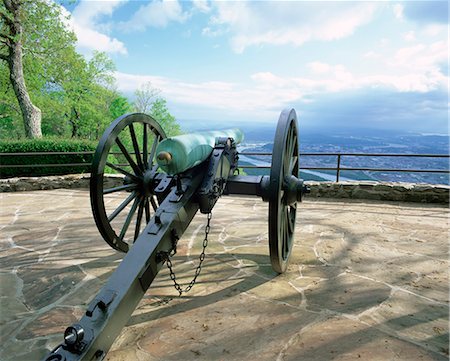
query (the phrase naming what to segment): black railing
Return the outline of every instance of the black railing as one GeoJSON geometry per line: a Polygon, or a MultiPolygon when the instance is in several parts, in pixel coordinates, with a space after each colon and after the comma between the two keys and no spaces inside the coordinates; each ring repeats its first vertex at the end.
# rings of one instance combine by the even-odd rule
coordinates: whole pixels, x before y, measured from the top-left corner
{"type": "MultiPolygon", "coordinates": [[[[300,153],[300,157],[308,157],[312,156],[317,157],[332,156],[336,157],[336,167],[316,167],[300,166],[300,170],[311,170],[332,171],[336,172],[336,182],[339,182],[341,171],[360,171],[383,172],[396,172],[403,173],[401,172],[418,173],[439,173],[450,174],[450,169],[413,169],[391,168],[352,167],[345,167],[341,166],[342,157],[403,157],[426,158],[450,158],[450,155],[446,154],[413,154],[391,153],[300,153]]],[[[245,152],[241,152],[240,155],[247,156],[271,156],[273,153],[245,152]]],[[[266,168],[271,168],[268,166],[240,165],[241,168],[245,169],[266,168]]]]}
{"type": "MultiPolygon", "coordinates": [[[[339,182],[341,171],[359,171],[382,172],[394,172],[425,173],[436,173],[450,174],[450,169],[416,169],[394,168],[349,167],[341,166],[343,157],[400,157],[423,158],[433,158],[437,159],[450,158],[449,154],[413,154],[391,153],[300,153],[300,157],[336,157],[336,167],[317,167],[301,166],[300,170],[334,171],[336,175],[336,182],[339,182]]],[[[17,157],[43,155],[93,155],[93,151],[86,151],[82,152],[40,152],[18,153],[0,153],[0,174],[2,169],[8,168],[47,167],[73,167],[89,165],[89,162],[79,163],[45,164],[3,164],[2,158],[7,157],[17,157]]],[[[255,152],[240,152],[239,154],[245,156],[271,156],[273,153],[255,152]]],[[[247,169],[258,168],[263,169],[271,166],[244,165],[240,165],[240,168],[247,169]]]]}

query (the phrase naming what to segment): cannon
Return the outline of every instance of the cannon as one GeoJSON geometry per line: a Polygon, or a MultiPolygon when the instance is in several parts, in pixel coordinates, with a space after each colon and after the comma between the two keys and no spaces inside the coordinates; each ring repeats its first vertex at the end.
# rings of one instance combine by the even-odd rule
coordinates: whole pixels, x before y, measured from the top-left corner
{"type": "Polygon", "coordinates": [[[239,129],[190,134],[167,138],[161,126],[149,116],[141,113],[127,114],[115,120],[104,133],[94,154],[90,184],[91,205],[97,227],[104,240],[113,248],[126,254],[107,282],[90,303],[81,319],[65,330],[63,342],[55,348],[45,357],[44,361],[102,360],[164,264],[168,265],[175,287],[180,295],[191,289],[200,273],[207,245],[212,209],[221,195],[245,195],[258,196],[268,203],[268,238],[270,259],[273,270],[282,274],[287,268],[293,244],[297,206],[308,189],[299,177],[299,153],[297,117],[294,108],[281,111],[276,130],[269,177],[240,175],[239,171],[237,144],[242,141],[243,135],[239,129]],[[184,290],[177,282],[172,267],[171,257],[176,253],[178,243],[197,211],[207,215],[207,222],[200,260],[193,279],[184,290]],[[112,178],[106,175],[113,172],[117,175],[112,178]]]}

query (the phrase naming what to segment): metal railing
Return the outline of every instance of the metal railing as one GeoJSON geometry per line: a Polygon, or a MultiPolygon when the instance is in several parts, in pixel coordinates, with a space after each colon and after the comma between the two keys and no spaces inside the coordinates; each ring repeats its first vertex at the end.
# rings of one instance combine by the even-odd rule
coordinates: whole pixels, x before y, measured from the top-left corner
{"type": "MultiPolygon", "coordinates": [[[[426,158],[450,158],[450,154],[418,154],[386,153],[300,153],[299,156],[302,157],[316,156],[314,157],[335,156],[336,158],[336,167],[316,167],[300,166],[300,170],[311,170],[334,171],[336,172],[336,182],[339,182],[340,178],[340,173],[343,171],[360,171],[383,172],[396,172],[403,173],[401,172],[416,173],[439,173],[450,174],[450,169],[422,169],[388,168],[355,167],[345,167],[341,166],[342,158],[345,157],[403,157],[426,158]]],[[[250,156],[271,156],[273,153],[245,152],[240,152],[239,155],[250,156]]],[[[266,168],[270,168],[270,166],[262,166],[240,165],[240,168],[246,169],[259,168],[263,169],[266,168]]]]}
{"type": "MultiPolygon", "coordinates": [[[[343,157],[401,157],[424,158],[450,158],[450,154],[413,154],[391,153],[299,153],[300,157],[336,157],[336,167],[317,167],[301,166],[299,170],[309,170],[334,171],[336,175],[336,182],[340,181],[340,173],[343,171],[359,171],[382,172],[394,172],[425,173],[437,173],[450,174],[450,169],[416,169],[394,168],[349,167],[341,166],[343,157]]],[[[90,162],[78,163],[46,164],[3,164],[2,158],[7,156],[14,157],[45,155],[94,155],[93,151],[85,151],[83,152],[40,152],[18,153],[0,153],[0,171],[5,168],[48,167],[73,167],[90,165],[90,162]]],[[[273,153],[263,152],[244,152],[238,154],[245,156],[271,156],[273,153]]],[[[240,165],[240,168],[247,169],[258,168],[263,169],[271,166],[244,165],[240,165]]]]}

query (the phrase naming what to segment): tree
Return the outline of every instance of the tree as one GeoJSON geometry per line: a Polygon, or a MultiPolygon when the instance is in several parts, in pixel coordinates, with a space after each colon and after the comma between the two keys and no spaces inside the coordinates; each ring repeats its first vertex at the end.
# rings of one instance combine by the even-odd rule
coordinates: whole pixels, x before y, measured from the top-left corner
{"type": "Polygon", "coordinates": [[[42,137],[41,128],[41,111],[32,102],[26,86],[23,68],[23,25],[24,17],[23,2],[16,0],[3,0],[3,5],[0,9],[0,15],[3,20],[0,29],[0,42],[2,46],[0,49],[0,59],[6,61],[9,67],[10,81],[19,104],[23,117],[26,136],[30,138],[42,137]]]}
{"type": "Polygon", "coordinates": [[[176,119],[169,111],[167,107],[167,103],[165,99],[159,97],[152,103],[151,108],[149,113],[161,126],[164,130],[168,136],[172,136],[176,135],[181,134],[181,130],[179,125],[176,120],[176,119]]]}
{"type": "Polygon", "coordinates": [[[133,108],[126,97],[119,95],[112,101],[109,110],[113,120],[127,113],[131,112],[133,108]]]}
{"type": "Polygon", "coordinates": [[[26,136],[31,137],[40,136],[41,128],[40,122],[46,114],[41,114],[42,105],[50,104],[46,98],[49,89],[53,88],[58,73],[67,66],[66,60],[74,54],[76,37],[65,25],[60,6],[53,1],[43,0],[1,0],[0,5],[0,59],[9,66],[8,77],[13,90],[6,88],[6,92],[0,95],[0,103],[7,101],[9,116],[16,118],[15,103],[20,110],[22,115],[26,136]]]}
{"type": "Polygon", "coordinates": [[[165,131],[168,136],[176,135],[181,133],[180,127],[175,118],[169,111],[167,105],[167,101],[160,96],[161,90],[152,86],[152,82],[147,82],[135,91],[134,96],[135,94],[134,110],[137,112],[148,114],[158,121],[165,131]]]}
{"type": "MultiPolygon", "coordinates": [[[[114,82],[113,74],[115,66],[111,59],[107,57],[105,53],[94,52],[92,59],[87,63],[81,55],[75,53],[66,67],[64,72],[57,83],[61,93],[61,100],[63,113],[71,128],[71,137],[77,137],[81,136],[91,138],[97,138],[104,125],[109,123],[111,119],[109,116],[111,103],[119,95],[113,90],[114,82]]],[[[58,90],[54,94],[58,96],[58,90]]]]}
{"type": "Polygon", "coordinates": [[[134,94],[135,96],[134,108],[136,112],[148,114],[149,113],[153,103],[157,98],[157,97],[161,92],[161,90],[154,87],[151,82],[146,82],[148,83],[143,84],[140,88],[136,90],[134,94]]]}

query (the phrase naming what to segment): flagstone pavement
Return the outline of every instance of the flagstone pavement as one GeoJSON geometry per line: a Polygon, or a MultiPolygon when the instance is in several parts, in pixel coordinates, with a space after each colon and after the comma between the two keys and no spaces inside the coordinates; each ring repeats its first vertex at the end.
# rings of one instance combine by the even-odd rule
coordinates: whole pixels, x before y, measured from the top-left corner
{"type": "MultiPolygon", "coordinates": [[[[268,360],[284,361],[307,360],[449,360],[449,211],[445,206],[411,203],[306,199],[298,208],[294,249],[289,268],[285,274],[277,275],[271,269],[268,255],[267,204],[255,198],[222,197],[214,209],[205,265],[196,285],[188,295],[178,297],[165,267],[159,274],[109,352],[106,361],[127,360],[149,361],[164,360],[268,360]]],[[[61,190],[5,193],[0,194],[0,360],[40,360],[52,348],[61,342],[64,330],[84,313],[86,306],[109,277],[123,256],[110,248],[100,237],[91,215],[88,190],[61,190]]],[[[201,247],[206,216],[198,214],[180,241],[174,261],[177,277],[186,284],[192,276],[201,247]]]]}

